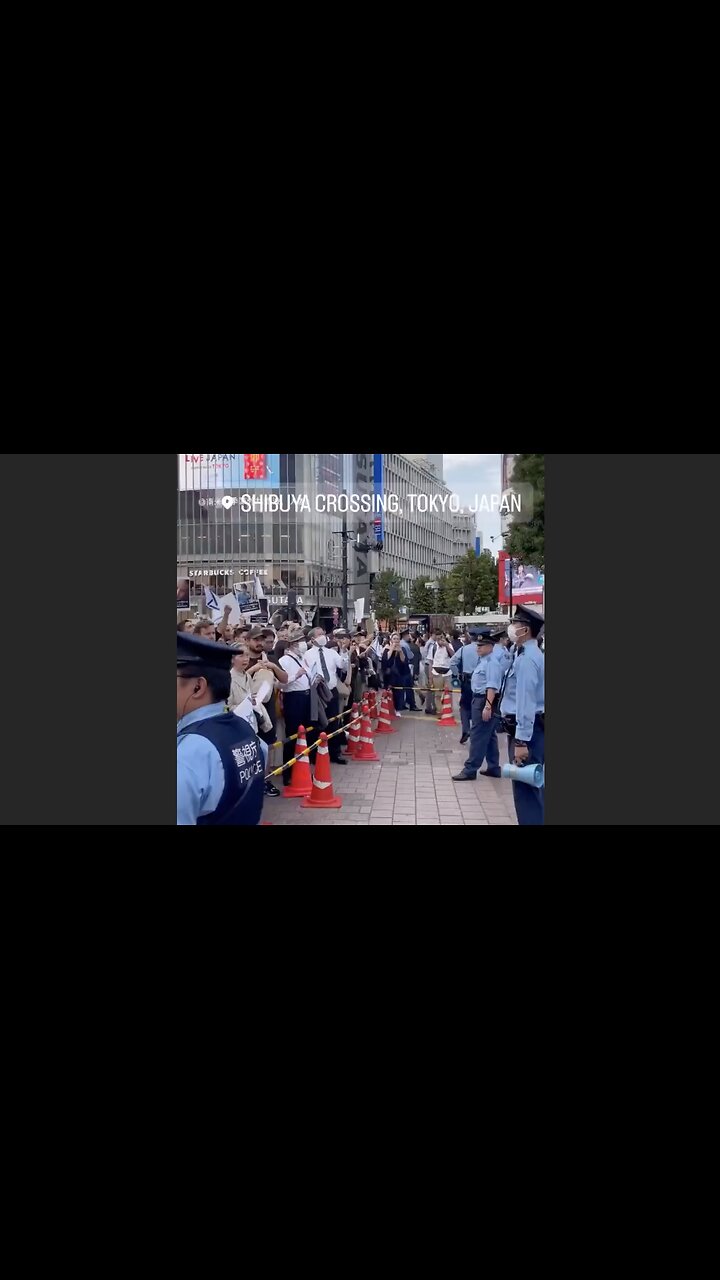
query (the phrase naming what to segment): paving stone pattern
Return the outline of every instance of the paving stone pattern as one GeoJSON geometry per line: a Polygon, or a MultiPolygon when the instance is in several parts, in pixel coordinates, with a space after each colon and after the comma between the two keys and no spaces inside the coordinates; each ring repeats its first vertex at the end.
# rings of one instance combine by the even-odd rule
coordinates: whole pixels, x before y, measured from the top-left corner
{"type": "MultiPolygon", "coordinates": [[[[468,753],[468,743],[460,747],[461,726],[439,729],[437,719],[421,711],[391,718],[396,734],[375,736],[375,748],[381,761],[362,763],[350,760],[346,766],[331,767],[334,793],[342,797],[344,806],[337,810],[302,810],[300,799],[265,798],[263,820],[276,825],[298,826],[315,825],[341,825],[500,826],[517,824],[510,781],[478,777],[475,782],[452,782],[452,775],[460,772],[468,753]]],[[[501,765],[507,762],[507,737],[501,733],[498,738],[501,765]]]]}

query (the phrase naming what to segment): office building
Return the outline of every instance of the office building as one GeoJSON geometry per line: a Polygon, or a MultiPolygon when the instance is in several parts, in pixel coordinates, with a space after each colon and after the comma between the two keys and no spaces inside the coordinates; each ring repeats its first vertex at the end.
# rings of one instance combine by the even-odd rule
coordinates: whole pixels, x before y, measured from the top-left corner
{"type": "Polygon", "coordinates": [[[410,460],[418,463],[422,466],[431,470],[442,483],[444,478],[443,461],[443,454],[405,454],[403,456],[410,460]]]}
{"type": "Polygon", "coordinates": [[[453,559],[453,516],[447,503],[444,512],[438,504],[438,511],[411,511],[407,496],[413,494],[425,498],[449,498],[451,492],[425,460],[425,455],[416,455],[416,461],[404,454],[383,454],[383,486],[385,495],[397,493],[402,514],[387,511],[384,516],[384,551],[379,558],[381,570],[391,569],[402,577],[405,591],[409,593],[414,579],[425,574],[428,582],[452,568],[453,559]]]}
{"type": "Polygon", "coordinates": [[[452,555],[456,558],[460,558],[465,555],[468,550],[475,550],[476,542],[476,517],[474,513],[463,510],[456,513],[451,513],[453,546],[452,547],[452,555]]]}
{"type": "Polygon", "coordinates": [[[177,576],[191,579],[191,609],[204,610],[204,583],[221,596],[243,585],[249,596],[256,595],[256,579],[267,598],[269,615],[283,616],[293,604],[308,622],[318,614],[322,623],[338,622],[342,607],[342,514],[317,510],[317,499],[347,495],[397,494],[401,512],[386,511],[381,519],[371,513],[348,513],[348,599],[351,624],[354,600],[364,598],[367,616],[371,597],[370,574],[391,568],[401,576],[408,593],[415,578],[424,574],[429,582],[450,569],[454,560],[475,542],[474,518],[430,507],[430,499],[449,498],[451,492],[425,458],[415,462],[400,454],[198,454],[178,456],[177,576]],[[277,498],[279,510],[246,509],[255,495],[259,506],[277,498]],[[412,492],[427,508],[411,511],[408,497],[412,492]],[[375,544],[382,530],[384,551],[361,549],[375,544]],[[306,498],[309,510],[293,505],[306,498]]]}
{"type": "MultiPolygon", "coordinates": [[[[321,621],[333,622],[342,605],[342,515],[316,510],[317,495],[372,494],[372,454],[217,454],[178,455],[178,501],[177,574],[191,577],[191,608],[203,610],[204,602],[202,583],[207,583],[218,594],[224,594],[243,582],[252,596],[256,577],[268,600],[269,613],[287,609],[294,593],[298,610],[310,620],[319,607],[321,621]],[[243,510],[239,498],[254,494],[278,496],[282,511],[243,510]],[[291,498],[306,494],[311,510],[292,509],[291,498]]],[[[349,600],[371,594],[369,574],[376,556],[359,555],[351,546],[348,554],[349,600]]],[[[373,538],[372,516],[348,515],[348,527],[361,541],[373,538]]]]}

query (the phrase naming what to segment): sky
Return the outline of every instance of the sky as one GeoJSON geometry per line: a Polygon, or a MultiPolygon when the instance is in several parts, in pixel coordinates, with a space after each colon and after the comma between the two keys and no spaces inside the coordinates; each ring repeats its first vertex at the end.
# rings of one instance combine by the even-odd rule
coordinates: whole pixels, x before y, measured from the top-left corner
{"type": "MultiPolygon", "coordinates": [[[[449,488],[456,494],[463,505],[475,504],[476,494],[480,500],[485,493],[490,500],[490,494],[501,494],[501,455],[497,453],[484,454],[443,454],[444,479],[449,488]]],[[[500,512],[479,511],[475,517],[477,529],[483,533],[483,547],[497,554],[503,544],[498,540],[493,544],[490,540],[491,535],[500,535],[500,512]]]]}

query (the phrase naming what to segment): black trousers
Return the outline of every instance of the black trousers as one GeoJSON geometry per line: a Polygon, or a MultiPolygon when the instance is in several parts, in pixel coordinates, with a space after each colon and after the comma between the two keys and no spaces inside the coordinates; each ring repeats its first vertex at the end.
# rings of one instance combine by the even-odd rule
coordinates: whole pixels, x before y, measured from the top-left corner
{"type": "MultiPolygon", "coordinates": [[[[326,731],[329,735],[341,727],[341,722],[333,717],[337,717],[339,712],[339,698],[337,689],[334,689],[330,701],[325,708],[327,717],[330,722],[326,731]]],[[[341,734],[336,737],[331,739],[328,743],[329,756],[331,761],[338,761],[341,757],[341,750],[344,740],[341,734]]]]}
{"type": "MultiPolygon", "coordinates": [[[[309,691],[298,691],[283,694],[284,719],[285,723],[285,739],[296,734],[301,724],[307,729],[310,716],[310,696],[309,691]]],[[[283,748],[283,758],[284,764],[294,757],[297,743],[285,741],[283,748]]],[[[288,786],[292,780],[293,768],[283,771],[282,778],[283,785],[288,786]]]]}

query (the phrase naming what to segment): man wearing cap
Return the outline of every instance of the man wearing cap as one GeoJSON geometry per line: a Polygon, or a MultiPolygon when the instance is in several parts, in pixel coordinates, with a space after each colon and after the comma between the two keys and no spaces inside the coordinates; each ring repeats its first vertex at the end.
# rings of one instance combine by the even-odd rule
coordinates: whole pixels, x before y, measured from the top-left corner
{"type": "Polygon", "coordinates": [[[501,777],[497,736],[497,726],[493,711],[493,704],[501,684],[502,677],[499,666],[492,654],[493,642],[488,633],[477,636],[477,661],[471,677],[471,690],[472,694],[471,713],[472,727],[470,735],[470,753],[460,774],[453,777],[455,781],[475,780],[483,760],[487,757],[488,767],[483,776],[501,777]]]}
{"type": "Polygon", "coordinates": [[[262,813],[264,790],[265,758],[263,746],[249,723],[228,710],[225,704],[230,692],[232,649],[194,636],[177,634],[177,825],[257,825],[262,813]]]}
{"type": "Polygon", "coordinates": [[[461,745],[465,743],[470,735],[472,698],[471,679],[479,658],[477,646],[477,639],[479,635],[489,635],[489,629],[472,627],[468,634],[469,640],[456,650],[450,662],[450,669],[460,682],[460,707],[462,728],[461,745]]]}
{"type": "MultiPolygon", "coordinates": [[[[517,606],[513,623],[508,629],[509,638],[516,646],[516,654],[512,667],[508,673],[501,708],[502,715],[508,719],[515,732],[509,737],[508,752],[510,762],[522,767],[528,764],[544,764],[544,655],[537,645],[537,637],[544,624],[543,614],[527,606],[517,606]]],[[[542,825],[544,821],[544,788],[536,788],[522,782],[512,781],[513,797],[519,825],[542,825]]]]}

